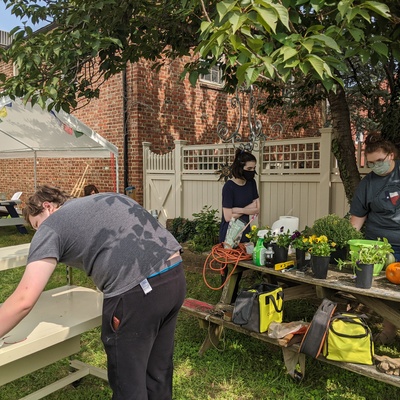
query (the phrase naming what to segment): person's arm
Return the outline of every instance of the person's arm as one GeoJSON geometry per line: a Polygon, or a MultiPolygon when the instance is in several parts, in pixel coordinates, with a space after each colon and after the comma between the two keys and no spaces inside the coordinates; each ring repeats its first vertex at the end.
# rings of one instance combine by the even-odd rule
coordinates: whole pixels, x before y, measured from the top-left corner
{"type": "Polygon", "coordinates": [[[232,210],[233,214],[239,215],[240,216],[245,214],[246,215],[254,215],[259,213],[260,209],[260,202],[258,197],[256,200],[255,200],[250,204],[243,208],[235,207],[232,210]]]}
{"type": "Polygon", "coordinates": [[[225,221],[229,222],[232,218],[236,218],[235,219],[239,218],[243,215],[254,215],[259,213],[260,209],[260,202],[258,198],[251,203],[243,208],[239,207],[229,208],[223,208],[223,212],[225,221]]]}
{"type": "Polygon", "coordinates": [[[367,217],[367,216],[362,217],[358,217],[353,215],[351,215],[350,220],[350,224],[351,222],[352,226],[358,230],[360,230],[362,227],[367,217]]]}
{"type": "Polygon", "coordinates": [[[27,265],[23,277],[15,290],[5,302],[0,306],[0,338],[7,334],[11,330],[31,311],[45,287],[57,264],[56,259],[52,258],[48,258],[42,260],[33,262],[27,265]]]}

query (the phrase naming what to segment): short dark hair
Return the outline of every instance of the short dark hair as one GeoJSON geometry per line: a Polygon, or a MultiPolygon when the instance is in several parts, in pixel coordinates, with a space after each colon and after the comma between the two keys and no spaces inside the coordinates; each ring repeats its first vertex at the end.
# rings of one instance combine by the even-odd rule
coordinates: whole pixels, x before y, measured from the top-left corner
{"type": "Polygon", "coordinates": [[[97,193],[99,193],[99,191],[95,185],[91,184],[84,187],[84,196],[88,196],[92,194],[92,192],[97,193]]]}
{"type": "Polygon", "coordinates": [[[372,153],[379,150],[383,150],[386,153],[394,153],[395,157],[397,156],[397,149],[396,147],[391,141],[387,140],[380,135],[376,133],[371,133],[366,137],[365,144],[365,153],[368,154],[372,153]]]}
{"type": "Polygon", "coordinates": [[[243,175],[243,171],[244,167],[247,162],[252,161],[256,162],[257,161],[255,156],[251,153],[250,152],[239,149],[237,149],[236,152],[234,160],[231,167],[232,173],[232,174],[235,178],[244,179],[243,175]]]}

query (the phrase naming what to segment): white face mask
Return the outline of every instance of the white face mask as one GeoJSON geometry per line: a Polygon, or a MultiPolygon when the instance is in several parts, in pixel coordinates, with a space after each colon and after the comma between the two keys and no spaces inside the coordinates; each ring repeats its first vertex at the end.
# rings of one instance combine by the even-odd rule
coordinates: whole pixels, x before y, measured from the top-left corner
{"type": "Polygon", "coordinates": [[[390,169],[391,165],[391,161],[389,160],[386,161],[378,162],[374,164],[371,168],[374,173],[378,175],[383,176],[387,174],[390,169]]]}

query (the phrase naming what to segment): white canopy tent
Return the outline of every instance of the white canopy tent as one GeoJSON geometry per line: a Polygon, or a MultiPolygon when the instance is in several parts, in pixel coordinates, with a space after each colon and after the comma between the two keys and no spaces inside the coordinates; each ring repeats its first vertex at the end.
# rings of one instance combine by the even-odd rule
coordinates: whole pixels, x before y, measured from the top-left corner
{"type": "Polygon", "coordinates": [[[117,193],[119,180],[118,165],[118,148],[106,140],[86,125],[73,116],[62,111],[57,112],[53,110],[49,112],[36,105],[32,106],[29,102],[26,106],[21,100],[12,101],[9,97],[0,97],[0,159],[13,158],[25,158],[32,157],[34,161],[34,183],[36,189],[36,170],[37,158],[114,158],[115,162],[116,184],[117,193]]]}

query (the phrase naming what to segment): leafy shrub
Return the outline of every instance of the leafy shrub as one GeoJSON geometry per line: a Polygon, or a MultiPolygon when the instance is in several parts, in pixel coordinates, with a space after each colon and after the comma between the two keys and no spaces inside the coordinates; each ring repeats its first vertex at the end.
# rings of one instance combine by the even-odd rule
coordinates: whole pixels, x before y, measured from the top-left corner
{"type": "Polygon", "coordinates": [[[193,238],[190,242],[190,246],[193,251],[197,251],[201,252],[210,250],[218,241],[220,222],[218,216],[217,217],[218,210],[213,209],[209,206],[204,206],[201,212],[193,214],[194,218],[196,232],[193,238]]]}
{"type": "Polygon", "coordinates": [[[193,239],[193,238],[196,233],[196,222],[181,217],[177,217],[172,220],[168,228],[172,234],[176,239],[180,243],[184,243],[188,241],[193,239]]]}
{"type": "Polygon", "coordinates": [[[320,236],[327,236],[328,240],[335,243],[337,248],[345,247],[350,239],[363,239],[363,234],[355,229],[351,224],[349,218],[342,218],[335,214],[330,214],[315,220],[315,221],[311,229],[313,234],[320,236]]]}

